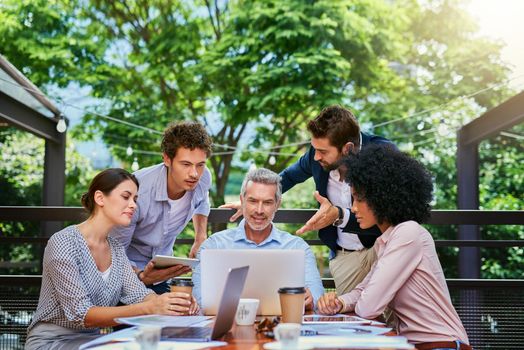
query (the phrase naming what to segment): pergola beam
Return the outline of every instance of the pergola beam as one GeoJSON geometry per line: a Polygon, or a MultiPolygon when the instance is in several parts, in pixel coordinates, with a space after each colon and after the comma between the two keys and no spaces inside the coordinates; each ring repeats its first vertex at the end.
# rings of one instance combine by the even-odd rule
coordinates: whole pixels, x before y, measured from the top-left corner
{"type": "Polygon", "coordinates": [[[497,135],[502,131],[506,130],[524,121],[524,91],[523,91],[504,102],[498,106],[492,109],[461,128],[460,133],[459,146],[462,145],[478,144],[484,140],[497,135]]]}
{"type": "MultiPolygon", "coordinates": [[[[457,140],[457,153],[458,209],[479,209],[479,153],[478,149],[480,142],[496,135],[524,121],[524,91],[523,91],[464,126],[459,130],[457,140]]],[[[467,247],[459,250],[459,277],[464,278],[480,278],[480,248],[467,247]]],[[[477,240],[481,239],[478,225],[459,225],[458,240],[477,240]]]]}
{"type": "Polygon", "coordinates": [[[16,127],[20,129],[31,133],[41,138],[57,143],[62,142],[62,138],[56,129],[57,121],[43,115],[37,111],[23,104],[4,93],[0,91],[0,117],[16,127]]]}
{"type": "MultiPolygon", "coordinates": [[[[42,205],[47,206],[62,206],[64,203],[65,181],[65,169],[66,135],[59,133],[56,129],[57,120],[48,117],[31,108],[0,91],[0,118],[19,129],[29,132],[45,140],[44,169],[42,192],[42,205]]],[[[42,222],[42,232],[45,237],[49,237],[53,233],[61,229],[63,223],[59,222],[42,222]]]]}
{"type": "Polygon", "coordinates": [[[60,112],[35,85],[4,57],[0,54],[0,69],[6,73],[18,84],[23,88],[38,101],[46,108],[50,111],[57,117],[60,113],[60,112]]]}

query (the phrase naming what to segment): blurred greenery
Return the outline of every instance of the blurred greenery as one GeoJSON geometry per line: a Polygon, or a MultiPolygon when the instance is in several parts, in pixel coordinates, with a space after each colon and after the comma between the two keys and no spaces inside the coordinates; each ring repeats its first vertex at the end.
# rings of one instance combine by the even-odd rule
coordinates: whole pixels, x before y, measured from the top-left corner
{"type": "MultiPolygon", "coordinates": [[[[240,186],[245,164],[251,162],[279,171],[293,162],[307,147],[301,143],[309,138],[305,125],[324,106],[335,103],[343,104],[355,112],[363,129],[389,138],[426,165],[435,176],[435,209],[456,209],[456,130],[515,93],[508,86],[509,68],[501,59],[502,43],[480,36],[475,21],[464,11],[464,1],[370,0],[309,1],[291,0],[250,1],[246,0],[168,0],[119,2],[110,0],[3,0],[0,5],[0,52],[45,92],[74,83],[89,88],[90,94],[100,102],[89,107],[82,123],[71,133],[74,140],[87,140],[100,137],[117,159],[129,165],[136,155],[141,166],[151,165],[159,159],[138,151],[159,152],[160,130],[173,120],[197,120],[205,124],[215,141],[215,154],[208,163],[214,175],[213,204],[218,206],[240,186]],[[155,131],[134,128],[99,117],[96,112],[155,131]],[[128,144],[137,151],[131,157],[125,153],[128,144]]],[[[522,142],[524,127],[520,125],[507,131],[516,136],[500,135],[480,144],[480,201],[482,209],[522,210],[523,206],[524,180],[522,142]]],[[[20,151],[3,133],[1,152],[19,158],[18,164],[3,154],[0,166],[1,203],[40,204],[41,156],[27,155],[26,146],[20,151]]],[[[522,248],[501,249],[482,249],[483,262],[482,277],[522,277],[522,248]]],[[[77,157],[78,167],[68,168],[67,204],[75,204],[91,173],[86,162],[77,157]]],[[[311,184],[305,183],[286,193],[283,207],[314,208],[311,184]]],[[[488,226],[481,229],[484,239],[523,239],[522,226],[488,226]]],[[[457,248],[444,248],[439,253],[447,277],[456,277],[457,248]]],[[[456,227],[428,227],[436,239],[456,237],[456,227]]],[[[319,257],[327,255],[325,248],[316,247],[319,257]]],[[[28,139],[29,146],[39,141],[28,139]]],[[[189,228],[183,235],[192,236],[189,228]]],[[[286,226],[292,233],[296,227],[286,226]]]]}
{"type": "MultiPolygon", "coordinates": [[[[0,194],[0,205],[15,206],[37,206],[42,205],[42,195],[44,148],[44,141],[30,134],[19,131],[13,128],[6,128],[0,136],[0,165],[0,182],[2,190],[0,194]]],[[[80,195],[85,192],[91,179],[95,173],[88,160],[77,153],[74,148],[74,144],[70,142],[67,146],[66,169],[66,182],[65,205],[72,206],[80,206],[80,195]]],[[[29,267],[12,268],[7,266],[0,268],[0,274],[13,273],[40,273],[40,262],[38,261],[41,247],[39,244],[25,244],[21,245],[9,244],[1,244],[0,249],[0,257],[3,262],[24,262],[29,267]]],[[[31,221],[23,222],[0,221],[0,232],[4,235],[14,237],[38,237],[40,233],[40,223],[31,221]]]]}

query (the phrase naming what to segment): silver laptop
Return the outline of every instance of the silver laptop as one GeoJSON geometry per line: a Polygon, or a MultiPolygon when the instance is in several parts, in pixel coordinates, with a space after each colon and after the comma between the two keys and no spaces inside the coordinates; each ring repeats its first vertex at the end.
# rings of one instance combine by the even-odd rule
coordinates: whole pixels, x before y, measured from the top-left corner
{"type": "Polygon", "coordinates": [[[161,336],[163,340],[208,341],[219,339],[231,329],[239,302],[240,296],[244,287],[249,268],[247,265],[242,267],[234,268],[229,269],[227,274],[224,278],[225,282],[225,287],[223,291],[213,327],[211,328],[207,326],[201,327],[163,327],[161,336]]]}
{"type": "Polygon", "coordinates": [[[224,288],[224,280],[230,268],[246,265],[250,267],[243,293],[241,298],[255,298],[260,300],[258,315],[280,315],[281,313],[278,289],[282,287],[300,287],[305,286],[305,251],[299,250],[238,249],[206,249],[201,252],[201,294],[202,308],[205,315],[215,315],[220,304],[219,298],[224,288]]]}

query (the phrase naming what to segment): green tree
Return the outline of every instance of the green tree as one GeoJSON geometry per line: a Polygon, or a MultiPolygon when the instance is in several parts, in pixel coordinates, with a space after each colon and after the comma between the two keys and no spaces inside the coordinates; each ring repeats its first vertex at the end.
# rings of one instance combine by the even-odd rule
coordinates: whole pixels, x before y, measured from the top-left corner
{"type": "Polygon", "coordinates": [[[75,0],[3,0],[0,4],[0,51],[16,67],[34,83],[45,90],[45,85],[51,83],[64,87],[81,75],[87,77],[94,73],[90,68],[95,67],[97,62],[103,58],[103,48],[98,45],[95,38],[89,36],[84,32],[77,31],[75,0]]]}
{"type": "MultiPolygon", "coordinates": [[[[413,153],[429,167],[435,176],[436,188],[435,209],[453,209],[457,207],[456,176],[456,132],[459,128],[505,100],[513,93],[507,86],[509,68],[500,62],[501,44],[475,35],[476,26],[455,1],[445,1],[440,3],[432,2],[412,13],[412,26],[415,37],[414,55],[408,60],[410,66],[422,70],[415,80],[417,90],[423,93],[424,108],[414,109],[411,113],[426,109],[431,111],[389,126],[405,131],[422,130],[409,141],[420,144],[413,153]]],[[[513,175],[522,172],[523,168],[518,161],[523,148],[514,143],[503,141],[499,138],[484,142],[485,147],[481,147],[480,200],[482,209],[499,209],[495,202],[508,204],[506,208],[524,205],[517,193],[523,193],[522,178],[513,175]],[[497,179],[493,182],[489,175],[494,167],[499,170],[497,179]],[[507,157],[504,165],[493,161],[503,154],[507,157]],[[488,194],[483,190],[487,185],[490,189],[488,194]]],[[[519,260],[516,249],[504,249],[488,248],[482,250],[483,261],[482,276],[486,278],[509,276],[517,277],[521,275],[514,262],[519,260]],[[491,266],[509,266],[497,275],[491,266]]],[[[482,227],[482,238],[497,237],[518,240],[524,233],[521,229],[506,226],[496,228],[482,227]]],[[[456,247],[439,250],[448,276],[456,276],[456,247]]],[[[436,238],[456,239],[457,227],[433,227],[432,232],[436,238]]]]}
{"type": "MultiPolygon", "coordinates": [[[[524,123],[513,128],[505,135],[500,135],[480,143],[480,209],[495,210],[522,210],[524,206],[524,199],[522,195],[524,191],[524,146],[522,142],[522,135],[524,135],[524,123]]],[[[504,249],[490,248],[481,249],[482,263],[481,277],[486,278],[521,278],[524,274],[524,251],[522,247],[512,247],[504,249]]],[[[520,225],[514,225],[496,226],[481,226],[481,239],[489,239],[524,240],[524,228],[520,225]]]]}
{"type": "MultiPolygon", "coordinates": [[[[235,147],[247,126],[256,127],[255,139],[242,155],[244,159],[254,159],[257,164],[278,170],[283,168],[304,149],[304,145],[282,148],[275,156],[275,165],[270,165],[268,152],[257,153],[256,149],[300,141],[306,138],[305,125],[318,111],[322,106],[347,100],[358,94],[361,88],[379,86],[386,79],[394,77],[393,71],[385,64],[383,57],[395,56],[394,43],[400,42],[401,23],[392,16],[379,16],[383,12],[396,13],[397,9],[384,3],[361,1],[321,1],[315,2],[293,1],[266,1],[262,2],[238,1],[230,4],[228,13],[212,14],[214,26],[215,40],[203,57],[201,67],[213,95],[219,98],[214,108],[221,114],[219,132],[214,135],[217,142],[235,147]]],[[[210,159],[215,172],[217,189],[214,201],[221,203],[229,169],[228,158],[224,157],[210,159]]]]}
{"type": "MultiPolygon", "coordinates": [[[[401,27],[397,28],[397,21],[379,15],[385,11],[396,13],[393,6],[377,3],[343,1],[339,2],[323,1],[315,3],[271,1],[265,2],[239,1],[207,4],[209,16],[203,15],[205,10],[199,2],[191,3],[180,1],[139,1],[120,3],[112,1],[96,0],[74,4],[75,28],[67,34],[73,37],[91,37],[97,48],[90,59],[79,61],[85,72],[70,72],[73,80],[92,87],[93,95],[108,102],[95,111],[136,124],[142,128],[129,128],[92,115],[87,116],[76,136],[100,134],[116,156],[129,162],[136,156],[141,165],[148,165],[158,160],[143,152],[129,156],[124,152],[127,145],[143,151],[158,151],[159,132],[170,120],[198,119],[208,126],[217,144],[224,145],[225,151],[235,148],[249,126],[258,125],[257,138],[252,146],[290,142],[303,138],[303,125],[321,106],[347,98],[348,92],[363,86],[376,88],[395,76],[382,57],[399,54],[394,45],[400,40],[401,27]]],[[[210,159],[215,177],[216,190],[213,195],[215,205],[222,203],[226,184],[229,177],[233,154],[224,154],[210,159]]],[[[278,157],[276,168],[282,167],[292,159],[297,149],[284,149],[285,158],[278,157]]]]}
{"type": "MultiPolygon", "coordinates": [[[[453,135],[457,128],[504,100],[511,92],[504,84],[509,71],[500,59],[500,45],[477,35],[475,24],[465,12],[461,1],[374,1],[364,0],[314,1],[223,1],[139,0],[120,2],[105,0],[76,1],[72,0],[4,0],[0,6],[0,46],[3,53],[34,81],[40,85],[52,83],[65,87],[70,80],[91,87],[92,95],[104,101],[92,110],[137,126],[133,127],[88,113],[76,134],[79,139],[99,135],[118,158],[129,163],[136,157],[142,167],[159,161],[159,134],[169,121],[186,119],[199,120],[208,127],[217,145],[216,154],[210,161],[215,178],[214,205],[222,204],[236,154],[279,172],[305,150],[303,145],[291,145],[309,138],[304,126],[325,104],[340,103],[353,109],[364,129],[388,137],[428,165],[436,179],[436,208],[451,209],[456,207],[455,145],[453,135]],[[137,151],[131,157],[125,153],[128,145],[137,151]],[[275,157],[275,165],[269,162],[271,154],[275,157]],[[248,146],[242,146],[242,138],[247,139],[248,146]],[[286,146],[270,152],[273,146],[286,146]]],[[[488,186],[491,176],[497,181],[496,191],[483,191],[481,203],[486,208],[521,207],[522,167],[517,161],[522,149],[516,145],[502,145],[503,138],[488,141],[482,156],[486,166],[481,186],[488,186]],[[511,160],[504,163],[504,175],[492,169],[500,165],[496,154],[507,151],[511,160]]],[[[486,266],[501,265],[505,258],[498,252],[497,258],[487,257],[486,266]]],[[[431,228],[437,238],[450,236],[450,228],[431,228]]],[[[449,249],[442,254],[451,267],[456,250],[449,249]]]]}

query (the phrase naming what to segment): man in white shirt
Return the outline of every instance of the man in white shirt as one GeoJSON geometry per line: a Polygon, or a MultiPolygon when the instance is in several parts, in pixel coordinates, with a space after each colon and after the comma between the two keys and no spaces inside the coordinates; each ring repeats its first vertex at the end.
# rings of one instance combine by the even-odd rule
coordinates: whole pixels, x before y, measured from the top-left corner
{"type": "Polygon", "coordinates": [[[164,132],[162,143],[163,163],[139,170],[135,174],[139,182],[137,208],[129,226],[119,228],[111,233],[124,245],[128,257],[140,280],[157,293],[163,293],[170,290],[165,280],[187,273],[190,269],[182,264],[167,268],[156,268],[151,260],[156,255],[172,255],[175,241],[191,219],[195,229],[195,241],[188,256],[194,257],[203,241],[207,238],[207,218],[210,212],[209,197],[209,190],[211,186],[211,175],[205,164],[211,153],[212,141],[202,124],[192,122],[183,122],[170,125],[164,132]]]}
{"type": "MultiPolygon", "coordinates": [[[[324,244],[330,248],[330,270],[335,282],[338,295],[348,292],[363,280],[376,258],[372,247],[376,239],[380,234],[380,230],[376,227],[366,230],[362,230],[349,209],[351,205],[350,187],[345,181],[345,171],[341,166],[343,157],[370,144],[381,144],[394,146],[390,141],[384,138],[362,132],[356,119],[350,111],[340,106],[328,106],[314,119],[309,122],[307,127],[312,136],[310,149],[296,162],[281,172],[283,192],[313,176],[316,188],[315,197],[320,202],[320,209],[297,233],[302,233],[313,230],[319,230],[319,237],[324,244]]],[[[237,208],[238,204],[230,204],[223,207],[237,208]]],[[[236,219],[241,213],[237,212],[231,219],[236,219]]]]}

